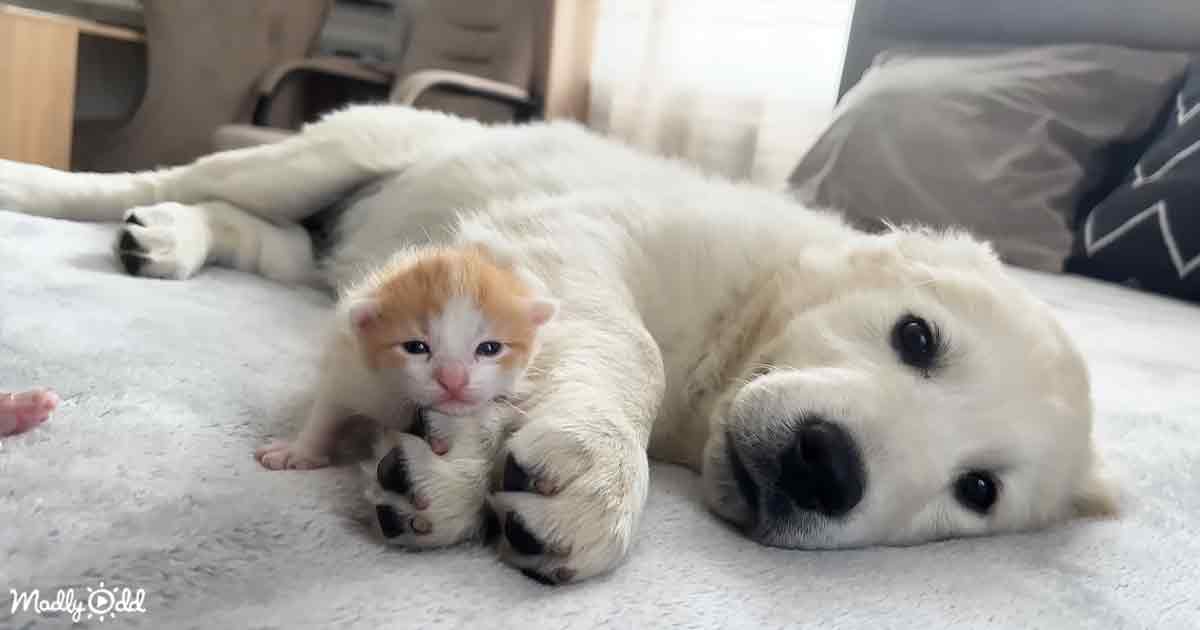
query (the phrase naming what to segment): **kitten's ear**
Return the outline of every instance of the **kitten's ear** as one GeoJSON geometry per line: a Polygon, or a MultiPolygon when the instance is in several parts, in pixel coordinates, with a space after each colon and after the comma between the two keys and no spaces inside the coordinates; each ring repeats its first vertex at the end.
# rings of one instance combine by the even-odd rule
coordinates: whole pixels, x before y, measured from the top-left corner
{"type": "Polygon", "coordinates": [[[559,308],[558,302],[554,300],[546,298],[536,298],[529,301],[529,316],[531,321],[534,325],[539,327],[547,323],[553,319],[557,313],[559,308]]]}
{"type": "Polygon", "coordinates": [[[346,311],[347,315],[347,319],[352,327],[356,332],[362,332],[371,327],[379,318],[381,314],[381,306],[377,300],[373,298],[364,298],[353,301],[348,307],[346,311]]]}

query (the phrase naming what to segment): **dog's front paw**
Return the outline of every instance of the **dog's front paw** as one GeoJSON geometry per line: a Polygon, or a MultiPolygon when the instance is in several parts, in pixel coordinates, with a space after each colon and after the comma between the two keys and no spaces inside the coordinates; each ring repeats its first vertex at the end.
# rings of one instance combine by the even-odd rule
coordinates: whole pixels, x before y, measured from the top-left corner
{"type": "Polygon", "coordinates": [[[129,275],[167,279],[187,279],[199,271],[207,260],[212,240],[209,227],[202,209],[182,204],[170,202],[134,208],[125,212],[124,225],[118,234],[114,252],[129,275]]]}
{"type": "Polygon", "coordinates": [[[384,454],[373,466],[363,466],[368,479],[366,496],[374,505],[379,530],[389,543],[412,548],[428,548],[446,546],[482,537],[487,531],[488,515],[485,501],[496,441],[493,427],[474,418],[448,418],[428,414],[432,419],[422,421],[412,428],[413,433],[388,432],[376,449],[384,454]]]}
{"type": "Polygon", "coordinates": [[[601,440],[567,431],[547,423],[531,423],[517,432],[508,442],[500,491],[488,499],[502,529],[499,547],[501,558],[529,577],[545,584],[560,584],[601,574],[617,566],[629,550],[646,497],[648,481],[648,463],[645,452],[631,436],[607,435],[601,440]]]}

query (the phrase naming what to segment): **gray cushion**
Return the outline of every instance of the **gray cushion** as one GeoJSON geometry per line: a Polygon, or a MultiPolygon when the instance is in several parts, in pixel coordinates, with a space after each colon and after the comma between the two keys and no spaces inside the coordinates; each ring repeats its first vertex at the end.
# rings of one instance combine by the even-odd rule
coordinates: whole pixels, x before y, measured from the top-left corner
{"type": "Polygon", "coordinates": [[[963,227],[991,241],[1008,262],[1038,269],[1060,270],[1071,249],[1074,214],[1081,197],[1100,182],[1109,149],[1143,138],[1177,86],[1188,63],[1187,55],[1094,45],[1067,45],[1028,48],[885,52],[836,109],[833,122],[802,159],[789,180],[798,195],[806,201],[843,210],[853,220],[869,228],[884,221],[963,227]]]}

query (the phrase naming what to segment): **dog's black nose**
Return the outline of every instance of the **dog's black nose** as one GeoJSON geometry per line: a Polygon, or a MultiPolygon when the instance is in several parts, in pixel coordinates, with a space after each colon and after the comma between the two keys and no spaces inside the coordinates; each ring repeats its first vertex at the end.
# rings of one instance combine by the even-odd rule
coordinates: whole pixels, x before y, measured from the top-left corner
{"type": "Polygon", "coordinates": [[[803,510],[817,512],[830,517],[839,517],[849,512],[862,499],[865,483],[865,473],[857,447],[848,432],[837,424],[821,420],[804,422],[798,431],[793,444],[781,454],[779,487],[803,510]]]}

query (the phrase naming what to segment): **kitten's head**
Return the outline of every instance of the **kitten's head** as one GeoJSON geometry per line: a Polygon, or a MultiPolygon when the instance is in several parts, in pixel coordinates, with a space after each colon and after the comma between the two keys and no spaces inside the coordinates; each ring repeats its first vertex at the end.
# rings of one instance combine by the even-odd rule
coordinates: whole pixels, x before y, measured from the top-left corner
{"type": "Polygon", "coordinates": [[[356,336],[366,365],[389,386],[418,405],[452,415],[464,415],[497,398],[510,394],[536,351],[539,328],[551,320],[557,311],[557,302],[540,296],[513,270],[496,262],[481,248],[435,249],[397,258],[346,299],[343,312],[356,336]]]}

